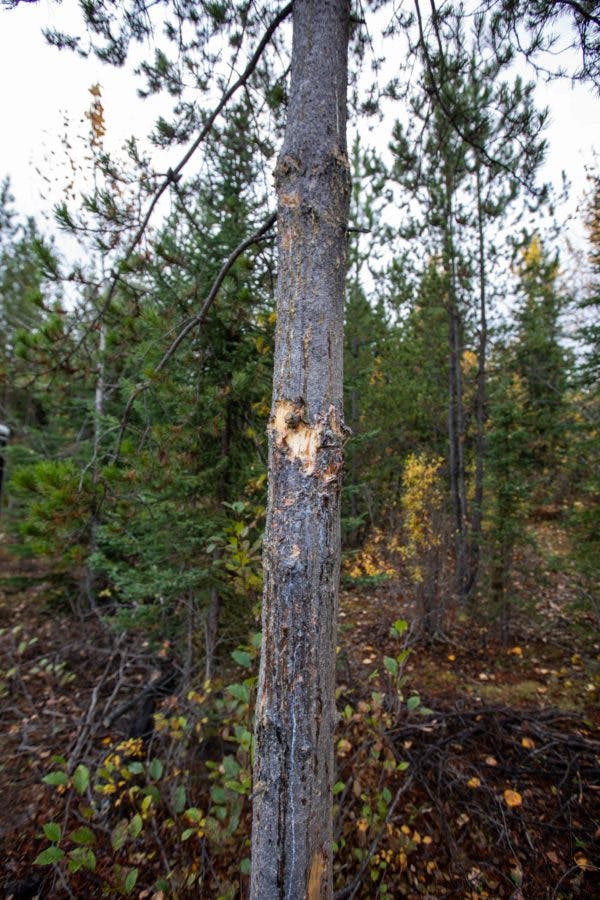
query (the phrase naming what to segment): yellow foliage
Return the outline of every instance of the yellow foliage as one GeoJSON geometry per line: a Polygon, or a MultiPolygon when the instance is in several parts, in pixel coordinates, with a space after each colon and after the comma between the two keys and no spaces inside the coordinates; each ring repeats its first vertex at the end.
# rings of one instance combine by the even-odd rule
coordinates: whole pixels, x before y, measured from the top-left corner
{"type": "Polygon", "coordinates": [[[528,246],[522,251],[523,262],[526,267],[534,267],[539,266],[542,260],[542,249],[540,240],[538,235],[534,234],[530,241],[528,246]]]}
{"type": "Polygon", "coordinates": [[[374,385],[377,383],[384,383],[384,377],[382,373],[380,368],[382,360],[381,357],[375,357],[374,362],[374,368],[372,373],[370,377],[370,385],[374,385]]]}
{"type": "Polygon", "coordinates": [[[386,542],[384,532],[380,529],[375,529],[369,539],[358,553],[351,558],[346,565],[347,572],[353,578],[384,575],[393,576],[395,572],[394,568],[387,561],[384,556],[385,551],[397,551],[399,547],[396,537],[386,542]]]}
{"type": "Polygon", "coordinates": [[[467,374],[471,369],[477,368],[478,364],[478,359],[476,353],[470,350],[465,350],[462,355],[461,360],[461,369],[463,374],[467,374]]]}
{"type": "Polygon", "coordinates": [[[104,108],[101,101],[101,90],[99,84],[95,84],[88,90],[93,98],[92,104],[89,110],[85,114],[90,123],[92,135],[91,143],[93,147],[99,147],[106,132],[106,127],[104,113],[104,108]]]}
{"type": "Polygon", "coordinates": [[[411,564],[411,574],[414,581],[419,583],[424,579],[419,560],[428,550],[439,545],[441,539],[436,527],[436,514],[442,509],[443,495],[440,472],[443,462],[441,457],[429,457],[425,452],[418,455],[412,454],[406,460],[403,477],[403,489],[402,504],[406,537],[406,543],[401,552],[404,557],[411,564]]]}

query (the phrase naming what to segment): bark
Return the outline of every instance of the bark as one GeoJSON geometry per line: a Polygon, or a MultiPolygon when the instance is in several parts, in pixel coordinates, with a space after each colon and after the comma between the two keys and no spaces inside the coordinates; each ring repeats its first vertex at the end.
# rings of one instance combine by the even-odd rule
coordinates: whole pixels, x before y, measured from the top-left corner
{"type": "MultiPolygon", "coordinates": [[[[218,585],[214,584],[211,590],[209,604],[206,615],[205,626],[205,680],[212,679],[221,615],[221,596],[218,585]]],[[[222,467],[217,489],[217,500],[221,505],[227,498],[230,478],[229,473],[229,457],[233,424],[231,405],[228,401],[226,405],[224,426],[221,436],[220,458],[222,467]]],[[[213,561],[216,568],[221,558],[221,548],[216,548],[213,554],[213,561]]],[[[227,375],[226,386],[231,384],[231,375],[227,375]]]]}
{"type": "Polygon", "coordinates": [[[0,438],[0,517],[2,514],[2,498],[3,492],[4,470],[4,452],[5,442],[0,438]]]}
{"type": "Polygon", "coordinates": [[[291,85],[285,139],[275,172],[278,199],[278,247],[277,320],[272,411],[269,428],[269,498],[264,550],[263,641],[256,711],[251,896],[255,900],[278,898],[328,898],[332,896],[332,809],[336,622],[340,555],[340,497],[345,431],[342,418],[343,320],[349,192],[349,170],[346,147],[347,50],[350,6],[348,0],[295,0],[291,85]]]}
{"type": "Polygon", "coordinates": [[[484,228],[481,192],[481,171],[478,163],[477,174],[478,247],[479,263],[479,312],[480,324],[479,331],[476,409],[475,470],[475,485],[472,517],[470,570],[467,590],[471,598],[477,585],[481,551],[484,484],[485,427],[486,421],[486,372],[487,338],[486,290],[485,263],[484,228]]]}
{"type": "Polygon", "coordinates": [[[449,329],[448,333],[449,351],[448,384],[449,393],[448,412],[448,431],[450,482],[454,524],[456,565],[456,586],[458,597],[464,600],[467,580],[467,512],[465,466],[464,461],[464,425],[461,357],[461,327],[456,287],[456,268],[455,250],[452,226],[452,204],[453,188],[451,175],[446,172],[446,224],[444,234],[444,248],[445,266],[448,278],[448,299],[447,304],[449,329]]]}
{"type": "MultiPolygon", "coordinates": [[[[98,362],[96,372],[96,382],[94,400],[94,424],[92,472],[93,495],[90,518],[90,554],[94,554],[98,547],[99,509],[98,490],[99,460],[101,445],[101,422],[104,411],[105,395],[105,372],[106,326],[103,320],[100,320],[99,327],[98,362]]],[[[85,569],[84,584],[84,591],[88,606],[93,610],[97,610],[96,593],[96,575],[88,564],[85,569]]]]}
{"type": "MultiPolygon", "coordinates": [[[[358,469],[357,460],[357,448],[354,446],[351,453],[349,478],[352,490],[350,495],[351,515],[353,522],[356,522],[358,516],[357,487],[357,473],[358,469]]],[[[351,390],[351,414],[350,430],[355,436],[358,432],[359,417],[358,396],[355,384],[353,384],[351,390]]],[[[356,547],[358,542],[358,527],[353,525],[349,538],[350,546],[356,547]]],[[[352,342],[352,347],[351,352],[355,360],[358,360],[359,346],[358,339],[354,338],[352,342]]]]}

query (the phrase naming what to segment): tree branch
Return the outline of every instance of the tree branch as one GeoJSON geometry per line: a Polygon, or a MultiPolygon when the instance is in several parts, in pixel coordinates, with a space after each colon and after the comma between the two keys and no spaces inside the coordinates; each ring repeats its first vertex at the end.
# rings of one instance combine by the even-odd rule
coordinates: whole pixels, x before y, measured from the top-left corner
{"type": "MultiPolygon", "coordinates": [[[[247,248],[263,239],[274,224],[277,217],[277,213],[272,213],[257,231],[242,241],[230,254],[223,264],[211,287],[198,314],[190,319],[178,334],[154,369],[153,375],[159,374],[167,364],[183,341],[193,329],[203,324],[209,311],[215,300],[225,278],[238,258],[247,248]]],[[[114,457],[115,461],[118,457],[125,428],[134,402],[139,395],[152,385],[151,380],[138,384],[128,399],[122,418],[114,457]]]]}
{"type": "MultiPolygon", "coordinates": [[[[142,221],[129,244],[120,263],[126,262],[130,258],[143,236],[158,202],[169,186],[178,182],[186,165],[209,134],[216,120],[231,98],[248,80],[254,71],[265,49],[278,27],[292,13],[293,3],[288,3],[275,17],[269,25],[241,75],[224,94],[205,122],[199,134],[175,168],[168,171],[162,182],[156,190],[142,221]]],[[[103,317],[110,306],[120,278],[120,273],[115,271],[113,275],[104,301],[85,332],[65,358],[70,358],[82,345],[88,334],[103,317]]]]}
{"type": "MultiPolygon", "coordinates": [[[[497,166],[507,173],[524,187],[526,191],[537,197],[541,194],[509,166],[498,159],[491,156],[485,147],[477,141],[464,129],[460,127],[452,113],[448,108],[441,95],[436,79],[425,38],[419,0],[414,0],[419,33],[419,44],[422,50],[430,85],[438,105],[446,119],[461,139],[472,148],[491,166],[497,166]]],[[[434,2],[430,0],[432,11],[432,20],[435,33],[440,49],[442,65],[445,71],[445,60],[441,48],[441,40],[437,26],[437,12],[434,2]]]]}

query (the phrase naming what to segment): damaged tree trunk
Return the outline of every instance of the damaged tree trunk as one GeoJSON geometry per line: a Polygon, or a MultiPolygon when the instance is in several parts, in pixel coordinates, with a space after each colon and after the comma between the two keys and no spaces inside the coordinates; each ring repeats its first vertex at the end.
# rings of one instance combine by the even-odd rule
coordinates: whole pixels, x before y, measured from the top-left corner
{"type": "Polygon", "coordinates": [[[278,247],[277,320],[272,411],[269,428],[269,499],[264,551],[263,640],[256,713],[251,898],[258,900],[281,898],[328,898],[332,896],[332,809],[336,622],[340,553],[340,496],[345,430],[342,420],[343,316],[350,178],[346,147],[347,51],[350,6],[348,0],[295,0],[291,84],[285,139],[275,172],[278,199],[278,247]]]}

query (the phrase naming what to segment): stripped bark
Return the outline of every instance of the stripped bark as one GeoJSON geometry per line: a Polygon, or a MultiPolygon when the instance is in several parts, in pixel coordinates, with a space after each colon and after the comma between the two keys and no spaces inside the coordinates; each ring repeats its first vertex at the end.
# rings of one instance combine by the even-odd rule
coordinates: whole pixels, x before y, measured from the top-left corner
{"type": "Polygon", "coordinates": [[[347,51],[350,5],[347,0],[295,0],[291,87],[286,134],[277,166],[279,270],[277,288],[277,322],[272,410],[269,428],[269,497],[264,549],[263,640],[256,714],[251,896],[255,900],[332,897],[332,802],[336,623],[340,552],[340,497],[345,429],[342,418],[343,320],[349,192],[349,170],[346,147],[347,51]]]}

